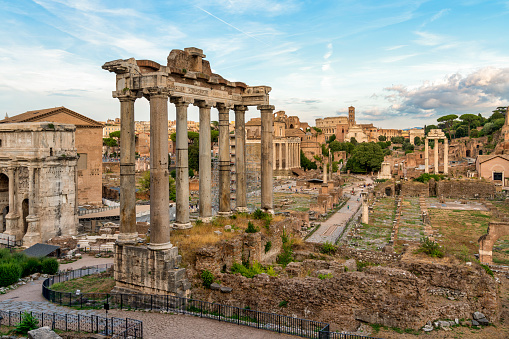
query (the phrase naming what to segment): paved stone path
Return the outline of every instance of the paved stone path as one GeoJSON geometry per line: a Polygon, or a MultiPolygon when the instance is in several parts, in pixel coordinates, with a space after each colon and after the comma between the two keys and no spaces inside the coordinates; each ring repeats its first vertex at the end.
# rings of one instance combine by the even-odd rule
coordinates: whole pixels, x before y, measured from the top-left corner
{"type": "Polygon", "coordinates": [[[363,183],[368,184],[373,182],[368,176],[364,176],[362,181],[349,184],[343,188],[345,196],[349,197],[349,199],[345,205],[328,219],[320,224],[320,226],[305,242],[320,243],[324,243],[326,242],[335,243],[338,238],[342,234],[348,220],[360,209],[361,203],[360,193],[363,189],[357,186],[363,183]],[[355,193],[351,194],[351,193],[353,188],[355,193]]]}

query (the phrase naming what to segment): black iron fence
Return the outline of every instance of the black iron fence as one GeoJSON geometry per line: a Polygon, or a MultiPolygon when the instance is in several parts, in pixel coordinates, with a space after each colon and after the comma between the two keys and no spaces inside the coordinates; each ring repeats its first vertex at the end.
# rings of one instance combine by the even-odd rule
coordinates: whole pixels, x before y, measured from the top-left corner
{"type": "Polygon", "coordinates": [[[137,310],[178,313],[196,316],[241,325],[309,338],[324,339],[340,339],[369,338],[360,336],[331,332],[327,323],[259,311],[203,301],[189,298],[167,295],[108,293],[91,293],[81,294],[55,291],[50,288],[54,283],[62,282],[87,275],[106,271],[112,264],[95,266],[67,272],[61,272],[57,275],[46,279],[43,283],[43,296],[50,301],[65,306],[90,309],[102,309],[106,303],[112,309],[137,310]]]}
{"type": "MultiPolygon", "coordinates": [[[[36,312],[28,312],[38,320],[38,327],[49,326],[52,330],[56,329],[66,331],[78,332],[97,333],[110,336],[113,338],[121,338],[125,337],[136,338],[143,338],[143,328],[142,321],[128,318],[124,319],[111,317],[107,318],[95,315],[67,314],[48,313],[36,312]]],[[[17,326],[22,320],[24,311],[0,311],[0,325],[11,326],[17,326]]]]}
{"type": "Polygon", "coordinates": [[[12,240],[9,238],[3,238],[0,242],[0,248],[10,248],[21,247],[23,244],[23,240],[12,240]]]}

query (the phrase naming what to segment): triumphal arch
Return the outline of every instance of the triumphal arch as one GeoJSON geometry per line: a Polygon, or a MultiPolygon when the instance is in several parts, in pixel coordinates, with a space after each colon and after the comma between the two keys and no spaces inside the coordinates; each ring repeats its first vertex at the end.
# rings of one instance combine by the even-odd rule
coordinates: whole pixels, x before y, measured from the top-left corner
{"type": "Polygon", "coordinates": [[[77,156],[75,145],[75,125],[44,122],[33,122],[31,123],[16,123],[0,124],[0,241],[4,243],[14,240],[23,240],[23,246],[28,247],[39,242],[44,242],[55,236],[70,236],[76,234],[77,224],[76,204],[77,156]]]}
{"type": "Polygon", "coordinates": [[[177,248],[172,246],[170,239],[169,203],[168,190],[168,101],[176,107],[176,218],[173,228],[191,228],[189,216],[187,109],[190,105],[198,106],[200,120],[199,143],[199,217],[206,220],[212,218],[210,111],[214,106],[219,112],[219,215],[231,214],[230,188],[229,111],[235,111],[236,201],[236,210],[247,211],[246,163],[245,152],[245,113],[249,106],[256,106],[261,112],[262,129],[261,142],[261,208],[268,212],[273,212],[272,182],[273,178],[273,107],[269,103],[270,86],[249,86],[242,82],[231,82],[212,72],[210,65],[200,48],[186,48],[182,50],[172,50],[167,58],[167,65],[148,60],[117,60],[105,63],[102,68],[116,74],[116,88],[112,96],[120,100],[121,133],[120,230],[116,253],[115,278],[119,289],[135,290],[153,293],[170,293],[185,294],[189,287],[184,277],[183,270],[178,268],[179,258],[177,248]],[[135,154],[134,101],[144,96],[150,103],[150,125],[151,151],[150,162],[151,174],[150,242],[147,247],[133,246],[137,238],[135,212],[135,154]]]}

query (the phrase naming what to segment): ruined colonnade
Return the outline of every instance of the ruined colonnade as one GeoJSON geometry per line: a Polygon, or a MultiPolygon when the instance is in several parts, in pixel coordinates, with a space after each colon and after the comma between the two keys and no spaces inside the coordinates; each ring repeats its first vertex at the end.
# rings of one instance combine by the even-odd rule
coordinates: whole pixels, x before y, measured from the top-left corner
{"type": "Polygon", "coordinates": [[[448,155],[449,149],[448,144],[448,140],[444,133],[439,129],[432,129],[428,134],[425,140],[425,173],[429,173],[429,147],[428,145],[429,139],[435,140],[434,151],[434,174],[439,174],[439,164],[438,141],[443,138],[444,142],[444,169],[443,173],[448,175],[448,155]]]}
{"type": "Polygon", "coordinates": [[[264,211],[273,213],[273,167],[273,116],[274,106],[268,105],[268,94],[271,87],[263,86],[249,87],[242,83],[231,83],[206,69],[209,65],[200,49],[188,48],[183,51],[173,50],[168,57],[168,67],[146,60],[116,60],[105,64],[103,68],[117,74],[117,89],[112,95],[120,101],[121,121],[120,190],[120,225],[119,244],[134,244],[136,240],[135,190],[134,101],[143,96],[150,102],[151,173],[150,202],[151,235],[149,249],[162,250],[171,248],[170,233],[168,186],[169,177],[167,139],[168,99],[176,108],[176,219],[172,227],[182,229],[191,227],[189,212],[187,110],[190,104],[199,107],[200,121],[199,170],[200,174],[199,201],[201,219],[208,220],[212,217],[210,113],[213,106],[219,113],[219,215],[227,215],[231,213],[230,194],[230,171],[229,116],[230,110],[235,111],[236,139],[236,210],[247,211],[247,190],[245,144],[245,113],[249,106],[255,106],[260,110],[262,123],[261,206],[264,211]],[[191,86],[187,78],[198,79],[204,84],[194,81],[191,86]],[[179,68],[185,63],[188,68],[179,68]],[[231,93],[225,90],[229,86],[231,93]]]}
{"type": "Polygon", "coordinates": [[[300,143],[297,139],[299,138],[286,138],[280,140],[276,139],[274,142],[274,154],[273,154],[275,169],[278,170],[289,170],[293,168],[300,167],[300,143]]]}

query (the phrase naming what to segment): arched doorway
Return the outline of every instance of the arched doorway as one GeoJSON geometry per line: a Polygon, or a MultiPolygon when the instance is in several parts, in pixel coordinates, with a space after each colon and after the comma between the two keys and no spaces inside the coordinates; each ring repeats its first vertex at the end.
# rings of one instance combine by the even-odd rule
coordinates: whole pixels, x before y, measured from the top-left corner
{"type": "Polygon", "coordinates": [[[466,150],[466,157],[470,157],[471,155],[471,151],[470,150],[466,150]]]}
{"type": "Polygon", "coordinates": [[[3,233],[6,229],[6,220],[5,218],[9,210],[7,205],[9,200],[9,179],[6,174],[1,173],[0,176],[0,204],[1,204],[6,207],[1,208],[1,212],[0,219],[1,217],[0,226],[0,233],[3,233]]]}
{"type": "Polygon", "coordinates": [[[290,124],[290,129],[293,129],[294,127],[294,125],[292,124],[290,124]]]}
{"type": "Polygon", "coordinates": [[[28,227],[28,223],[26,219],[28,215],[29,209],[29,201],[28,199],[24,199],[22,203],[22,211],[23,229],[23,236],[27,233],[28,227]]]}

